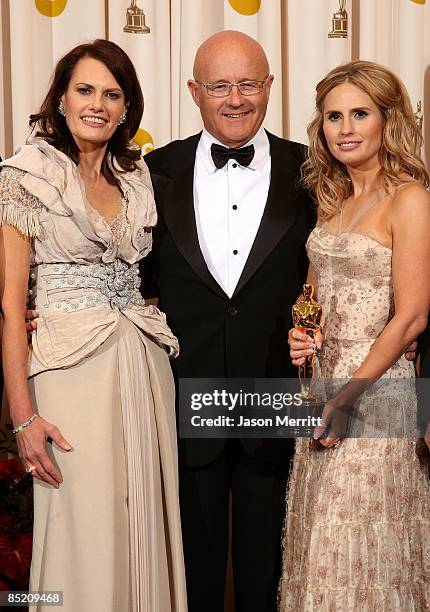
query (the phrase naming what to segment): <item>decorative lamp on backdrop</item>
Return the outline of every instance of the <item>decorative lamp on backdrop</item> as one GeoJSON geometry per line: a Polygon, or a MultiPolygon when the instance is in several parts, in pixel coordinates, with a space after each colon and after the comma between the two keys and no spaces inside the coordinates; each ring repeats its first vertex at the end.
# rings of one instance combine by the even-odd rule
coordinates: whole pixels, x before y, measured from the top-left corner
{"type": "Polygon", "coordinates": [[[123,29],[124,32],[129,33],[150,33],[150,28],[146,26],[145,19],[145,15],[142,9],[136,5],[136,0],[132,0],[132,4],[128,7],[126,15],[126,24],[123,29]]]}
{"type": "Polygon", "coordinates": [[[346,0],[339,0],[339,11],[335,13],[332,18],[332,30],[328,34],[328,38],[348,38],[348,15],[345,8],[346,0]]]}

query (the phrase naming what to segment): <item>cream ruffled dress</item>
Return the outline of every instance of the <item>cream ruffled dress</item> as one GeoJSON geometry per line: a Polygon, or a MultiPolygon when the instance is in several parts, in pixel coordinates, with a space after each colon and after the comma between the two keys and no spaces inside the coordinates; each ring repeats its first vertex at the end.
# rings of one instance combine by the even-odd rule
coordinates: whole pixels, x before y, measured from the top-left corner
{"type": "Polygon", "coordinates": [[[62,590],[64,612],[185,612],[187,608],[179,511],[174,396],[174,387],[168,358],[178,353],[177,341],[166,324],[164,315],[154,306],[145,306],[140,294],[137,264],[152,248],[151,228],[156,224],[156,213],[149,173],[143,159],[135,172],[121,173],[112,158],[110,162],[124,195],[121,213],[109,223],[88,203],[77,166],[65,155],[41,139],[35,139],[4,163],[0,178],[0,219],[31,238],[31,282],[39,317],[29,356],[29,382],[35,411],[56,425],[74,448],[69,454],[52,447],[52,455],[65,480],[58,490],[35,479],[35,516],[30,590],[62,590]]]}

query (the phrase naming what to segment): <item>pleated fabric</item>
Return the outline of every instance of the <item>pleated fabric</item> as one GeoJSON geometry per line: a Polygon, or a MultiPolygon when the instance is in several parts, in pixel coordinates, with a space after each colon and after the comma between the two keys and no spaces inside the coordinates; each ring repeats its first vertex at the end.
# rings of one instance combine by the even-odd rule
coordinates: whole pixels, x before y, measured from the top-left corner
{"type": "MultiPolygon", "coordinates": [[[[74,449],[68,454],[52,445],[52,457],[61,470],[64,480],[59,491],[35,479],[34,545],[30,590],[63,590],[65,612],[185,612],[187,608],[179,514],[173,381],[166,351],[139,330],[125,317],[121,315],[119,327],[94,354],[72,368],[45,371],[30,380],[35,409],[47,420],[57,425],[74,449]]],[[[36,609],[45,612],[44,605],[36,609]]]]}

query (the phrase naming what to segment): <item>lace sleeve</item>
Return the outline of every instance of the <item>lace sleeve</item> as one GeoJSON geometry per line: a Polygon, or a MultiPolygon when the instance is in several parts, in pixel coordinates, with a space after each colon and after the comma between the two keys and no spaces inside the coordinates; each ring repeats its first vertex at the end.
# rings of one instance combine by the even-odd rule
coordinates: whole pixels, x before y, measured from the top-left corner
{"type": "Polygon", "coordinates": [[[0,173],[0,225],[10,225],[16,228],[23,234],[30,237],[39,237],[42,231],[40,220],[40,213],[42,206],[40,200],[27,191],[20,183],[21,179],[25,176],[25,172],[11,167],[6,166],[0,173]]]}

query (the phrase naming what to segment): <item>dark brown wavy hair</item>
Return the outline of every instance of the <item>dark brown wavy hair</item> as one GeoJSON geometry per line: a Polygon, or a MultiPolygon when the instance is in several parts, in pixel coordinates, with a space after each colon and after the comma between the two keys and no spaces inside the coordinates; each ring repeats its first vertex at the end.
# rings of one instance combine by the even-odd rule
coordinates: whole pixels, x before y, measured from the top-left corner
{"type": "Polygon", "coordinates": [[[408,94],[403,84],[397,76],[385,67],[369,61],[358,60],[334,68],[316,86],[316,108],[314,116],[307,129],[309,141],[308,158],[302,166],[302,183],[312,190],[318,202],[320,219],[329,219],[337,213],[343,200],[352,194],[352,185],[346,167],[333,156],[329,150],[323,131],[323,115],[325,98],[332,89],[346,82],[353,84],[369,95],[379,109],[383,118],[382,144],[379,153],[382,181],[387,192],[402,183],[412,179],[422,184],[425,188],[429,188],[429,177],[420,156],[423,139],[417,124],[408,94]]]}
{"type": "Polygon", "coordinates": [[[90,57],[103,63],[113,75],[124,93],[127,110],[125,122],[117,128],[108,143],[106,152],[102,165],[102,173],[110,184],[118,184],[108,162],[108,152],[114,156],[119,171],[133,171],[136,167],[136,162],[141,156],[140,148],[131,145],[130,141],[138,129],[140,124],[143,112],[143,95],[135,69],[128,55],[117,45],[109,40],[99,39],[92,42],[79,45],[70,51],[58,61],[52,79],[51,85],[38,113],[30,115],[29,124],[36,136],[41,137],[71,158],[75,163],[79,163],[79,150],[63,116],[59,112],[60,99],[67,89],[76,64],[85,57],[90,57]]]}

